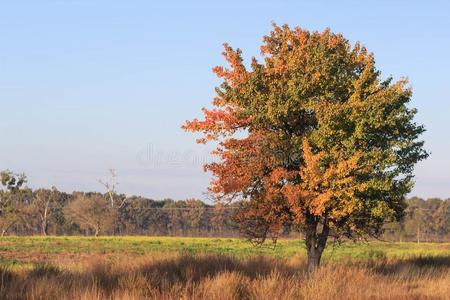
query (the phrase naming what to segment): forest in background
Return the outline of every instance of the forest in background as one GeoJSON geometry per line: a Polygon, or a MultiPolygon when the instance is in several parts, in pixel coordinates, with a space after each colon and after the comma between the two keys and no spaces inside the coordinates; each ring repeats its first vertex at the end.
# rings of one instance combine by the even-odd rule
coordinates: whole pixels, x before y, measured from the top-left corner
{"type": "MultiPolygon", "coordinates": [[[[125,235],[174,236],[240,236],[239,228],[234,219],[234,215],[244,203],[242,202],[209,204],[197,199],[176,200],[170,199],[156,200],[139,196],[128,196],[114,192],[114,183],[104,183],[107,193],[91,192],[81,192],[65,193],[54,188],[48,189],[42,188],[33,190],[25,186],[26,176],[3,170],[1,174],[1,182],[3,187],[0,191],[0,225],[1,235],[125,235]]],[[[405,201],[406,207],[403,222],[386,223],[383,238],[387,240],[424,242],[429,241],[450,241],[450,198],[445,200],[437,198],[424,199],[413,197],[405,201]]],[[[298,237],[299,232],[287,227],[283,230],[282,237],[298,237]]]]}

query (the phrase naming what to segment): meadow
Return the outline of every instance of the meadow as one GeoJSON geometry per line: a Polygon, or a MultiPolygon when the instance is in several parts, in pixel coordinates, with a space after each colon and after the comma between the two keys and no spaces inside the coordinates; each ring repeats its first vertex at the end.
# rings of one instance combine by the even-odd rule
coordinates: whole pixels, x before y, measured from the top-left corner
{"type": "Polygon", "coordinates": [[[230,238],[127,237],[1,237],[0,242],[0,294],[2,299],[316,299],[341,299],[344,294],[346,299],[450,299],[450,243],[391,243],[376,241],[365,243],[346,242],[338,246],[329,245],[324,255],[322,269],[310,276],[305,271],[305,251],[303,242],[296,240],[280,240],[277,245],[267,244],[257,248],[245,240],[230,238]]]}

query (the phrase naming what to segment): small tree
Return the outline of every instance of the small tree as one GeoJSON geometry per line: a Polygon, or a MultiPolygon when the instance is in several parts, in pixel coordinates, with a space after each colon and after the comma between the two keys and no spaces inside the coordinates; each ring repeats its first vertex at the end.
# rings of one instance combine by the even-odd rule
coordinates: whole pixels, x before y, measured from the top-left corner
{"type": "Polygon", "coordinates": [[[54,214],[59,207],[58,199],[59,193],[54,186],[51,190],[47,189],[39,189],[34,191],[33,195],[32,202],[27,209],[27,212],[31,220],[35,222],[38,221],[38,226],[40,230],[41,235],[48,236],[48,231],[49,223],[54,214]]]}
{"type": "Polygon", "coordinates": [[[113,234],[117,233],[116,232],[119,215],[117,212],[126,204],[127,198],[123,195],[117,195],[116,189],[118,184],[117,179],[117,174],[115,169],[109,169],[110,175],[109,180],[98,180],[100,184],[104,186],[106,190],[106,195],[109,199],[112,210],[116,212],[112,217],[114,218],[113,234]]]}
{"type": "Polygon", "coordinates": [[[116,193],[117,179],[117,175],[115,170],[113,169],[109,169],[110,175],[110,179],[106,181],[99,179],[99,183],[105,187],[107,194],[109,198],[111,207],[114,208],[115,203],[116,201],[115,197],[116,193]]]}
{"type": "Polygon", "coordinates": [[[102,232],[108,231],[114,223],[115,215],[108,200],[102,195],[94,194],[93,195],[77,194],[74,199],[70,202],[66,208],[66,216],[74,222],[79,225],[81,229],[91,229],[96,237],[102,232]]]}
{"type": "Polygon", "coordinates": [[[191,232],[191,234],[199,235],[201,226],[205,222],[206,212],[205,206],[202,201],[194,199],[187,199],[185,202],[185,208],[182,212],[182,217],[187,226],[191,232]]]}
{"type": "Polygon", "coordinates": [[[0,178],[1,184],[4,188],[4,190],[0,190],[0,224],[1,236],[4,236],[13,225],[20,221],[23,207],[22,199],[21,194],[21,188],[26,184],[27,180],[25,174],[18,174],[14,173],[9,170],[5,170],[0,172],[0,178]]]}
{"type": "Polygon", "coordinates": [[[221,159],[204,167],[214,175],[210,188],[221,200],[245,199],[246,207],[237,215],[242,229],[254,241],[263,242],[270,234],[275,241],[284,225],[290,225],[304,232],[308,258],[308,271],[318,268],[328,237],[358,239],[368,236],[380,236],[384,221],[401,219],[405,207],[404,198],[413,185],[412,171],[415,163],[427,157],[422,141],[417,139],[425,129],[413,121],[416,111],[407,107],[411,97],[411,90],[404,79],[394,83],[391,78],[383,80],[375,66],[374,56],[358,43],[352,45],[340,34],[334,34],[328,29],[322,32],[311,32],[298,28],[280,27],[275,25],[261,47],[263,62],[253,58],[249,67],[243,63],[242,52],[225,44],[224,56],[231,67],[215,67],[214,72],[223,80],[213,101],[213,109],[203,109],[204,119],[189,121],[183,126],[186,130],[205,134],[198,142],[218,141],[219,145],[213,153],[221,159]]]}

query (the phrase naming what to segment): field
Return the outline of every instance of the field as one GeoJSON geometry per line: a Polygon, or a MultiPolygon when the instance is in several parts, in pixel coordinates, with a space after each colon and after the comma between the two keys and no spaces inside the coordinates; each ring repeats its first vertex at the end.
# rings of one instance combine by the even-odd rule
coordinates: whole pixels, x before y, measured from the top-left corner
{"type": "Polygon", "coordinates": [[[450,243],[387,243],[383,242],[355,243],[348,242],[338,246],[329,245],[324,255],[322,269],[311,276],[305,273],[305,251],[303,243],[297,240],[282,240],[275,246],[269,244],[257,247],[241,239],[215,238],[126,237],[101,237],[97,238],[77,237],[2,237],[0,241],[0,294],[2,299],[144,299],[152,298],[171,299],[335,299],[344,297],[348,299],[450,299],[450,243]]]}

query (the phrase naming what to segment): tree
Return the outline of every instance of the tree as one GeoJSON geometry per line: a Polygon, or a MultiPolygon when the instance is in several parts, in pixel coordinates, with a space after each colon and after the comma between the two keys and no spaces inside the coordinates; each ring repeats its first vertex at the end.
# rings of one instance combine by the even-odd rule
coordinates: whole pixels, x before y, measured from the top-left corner
{"type": "Polygon", "coordinates": [[[117,197],[116,188],[118,184],[117,181],[117,174],[115,169],[109,169],[110,175],[110,176],[109,180],[98,180],[99,183],[105,187],[106,191],[107,194],[112,208],[116,207],[120,208],[124,205],[126,201],[126,197],[117,197]]]}
{"type": "Polygon", "coordinates": [[[102,232],[106,232],[114,225],[115,215],[108,200],[103,195],[95,194],[90,195],[82,194],[77,194],[74,199],[70,202],[66,208],[66,213],[69,218],[80,226],[81,229],[89,229],[93,230],[96,237],[102,232]]]}
{"type": "Polygon", "coordinates": [[[232,204],[226,204],[222,202],[217,201],[212,208],[211,215],[209,219],[209,227],[213,230],[213,234],[221,236],[226,235],[235,235],[238,231],[238,225],[234,222],[235,216],[239,209],[243,205],[239,202],[235,202],[232,204]]]}
{"type": "Polygon", "coordinates": [[[405,79],[395,82],[390,78],[383,80],[375,65],[374,55],[358,43],[352,45],[340,34],[333,33],[328,29],[322,32],[312,32],[296,27],[274,25],[270,34],[264,37],[261,49],[263,62],[253,58],[249,67],[244,64],[241,51],[225,44],[223,54],[230,67],[217,66],[213,70],[223,82],[216,90],[212,109],[203,108],[204,119],[188,121],[183,125],[184,130],[202,133],[199,143],[214,141],[219,143],[213,154],[219,157],[218,161],[205,165],[205,169],[213,174],[210,190],[222,201],[246,200],[245,209],[241,210],[237,218],[244,232],[254,241],[263,242],[269,235],[275,240],[283,227],[289,225],[304,232],[307,249],[309,272],[317,268],[328,237],[358,239],[368,236],[380,236],[385,220],[398,220],[403,216],[404,198],[413,185],[413,168],[415,163],[428,157],[422,142],[418,139],[424,128],[413,121],[416,110],[406,107],[413,94],[405,79]]]}
{"type": "Polygon", "coordinates": [[[33,200],[31,204],[28,208],[28,212],[31,220],[34,221],[38,221],[38,225],[40,230],[40,233],[45,236],[48,235],[48,229],[50,220],[57,211],[59,205],[58,200],[59,192],[54,186],[51,190],[45,189],[40,189],[36,190],[33,194],[33,200]]]}
{"type": "Polygon", "coordinates": [[[439,207],[434,213],[433,219],[435,228],[439,236],[440,235],[447,235],[450,231],[450,199],[449,199],[442,201],[440,206],[439,207]]]}
{"type": "Polygon", "coordinates": [[[427,202],[423,199],[415,197],[407,200],[407,206],[405,210],[405,217],[403,221],[407,235],[414,237],[418,244],[424,237],[421,237],[430,231],[426,229],[430,224],[426,221],[431,219],[431,214],[425,208],[427,202]]]}
{"type": "Polygon", "coordinates": [[[174,201],[170,199],[167,199],[164,204],[162,209],[166,212],[168,220],[167,225],[168,230],[171,235],[175,235],[179,234],[184,235],[186,230],[186,224],[183,219],[182,213],[185,208],[185,201],[174,201]]]}
{"type": "Polygon", "coordinates": [[[182,212],[182,217],[188,228],[191,232],[189,233],[199,235],[200,229],[205,222],[206,212],[205,205],[202,201],[194,199],[188,199],[184,201],[185,206],[182,212]]]}
{"type": "Polygon", "coordinates": [[[210,224],[215,234],[221,235],[222,233],[226,228],[226,223],[229,217],[227,212],[226,207],[224,204],[219,202],[215,204],[213,209],[212,211],[212,215],[210,219],[210,224]]]}
{"type": "Polygon", "coordinates": [[[25,174],[21,173],[23,174],[14,173],[9,170],[5,170],[0,172],[0,178],[2,186],[6,188],[7,191],[14,192],[19,190],[27,181],[25,174]]]}
{"type": "Polygon", "coordinates": [[[22,195],[23,194],[21,189],[27,181],[25,174],[18,174],[14,173],[9,170],[5,170],[0,172],[0,178],[1,184],[6,190],[0,190],[0,222],[1,236],[5,235],[12,226],[16,224],[20,220],[23,206],[22,195]]]}
{"type": "Polygon", "coordinates": [[[133,233],[142,235],[149,234],[155,234],[162,235],[167,234],[167,227],[168,219],[166,213],[162,208],[165,203],[162,201],[156,201],[146,198],[133,196],[128,198],[128,200],[119,210],[120,227],[124,229],[127,234],[133,233]]]}
{"type": "MultiPolygon", "coordinates": [[[[124,205],[126,203],[127,199],[125,196],[121,195],[117,195],[116,190],[117,184],[118,186],[117,179],[117,174],[115,169],[109,169],[110,175],[110,179],[105,181],[101,180],[98,180],[100,184],[101,184],[105,187],[107,195],[110,201],[111,208],[113,209],[116,208],[120,210],[124,205]]],[[[110,217],[114,217],[114,223],[113,234],[115,234],[117,228],[118,214],[114,214],[116,215],[110,217]]]]}

